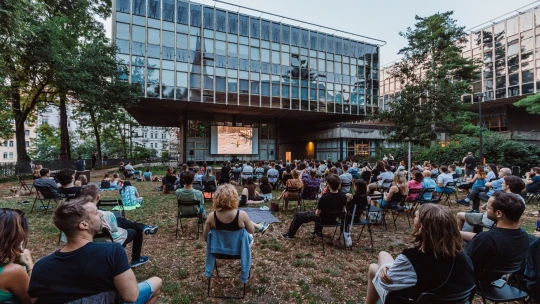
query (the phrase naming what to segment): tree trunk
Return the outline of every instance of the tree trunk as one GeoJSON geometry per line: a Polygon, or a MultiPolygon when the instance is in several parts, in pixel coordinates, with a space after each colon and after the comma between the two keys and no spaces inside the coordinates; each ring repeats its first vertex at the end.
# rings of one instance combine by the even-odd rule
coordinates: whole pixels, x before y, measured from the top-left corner
{"type": "Polygon", "coordinates": [[[101,159],[102,159],[101,143],[100,135],[98,127],[95,116],[95,113],[93,109],[92,108],[89,112],[93,128],[94,134],[96,139],[96,143],[98,152],[98,158],[101,159]]]}
{"type": "Polygon", "coordinates": [[[60,96],[60,104],[59,108],[60,116],[60,160],[71,160],[70,144],[69,135],[68,125],[67,108],[67,99],[66,95],[62,93],[60,96]]]}
{"type": "Polygon", "coordinates": [[[121,141],[123,153],[123,158],[127,159],[127,153],[126,140],[125,131],[125,127],[120,127],[119,129],[121,136],[121,141]]]}
{"type": "Polygon", "coordinates": [[[21,108],[21,97],[19,92],[19,88],[15,81],[13,82],[11,95],[12,99],[12,104],[14,113],[15,127],[16,148],[17,154],[17,161],[29,161],[30,159],[27,153],[25,142],[25,133],[24,127],[26,119],[26,115],[21,108]]]}

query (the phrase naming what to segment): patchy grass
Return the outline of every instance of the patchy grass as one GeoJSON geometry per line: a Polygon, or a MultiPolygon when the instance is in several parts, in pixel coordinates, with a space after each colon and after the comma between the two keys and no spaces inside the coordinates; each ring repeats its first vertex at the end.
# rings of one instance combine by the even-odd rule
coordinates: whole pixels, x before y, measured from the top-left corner
{"type": "MultiPolygon", "coordinates": [[[[344,250],[337,242],[325,244],[325,255],[323,255],[320,240],[315,240],[312,245],[309,232],[313,230],[313,224],[304,224],[294,240],[283,240],[280,235],[285,233],[294,215],[294,211],[275,213],[281,223],[272,224],[264,235],[254,234],[252,269],[245,299],[231,302],[236,303],[355,303],[364,301],[367,282],[366,275],[369,263],[376,262],[378,252],[384,250],[396,256],[405,248],[411,246],[410,238],[412,231],[404,217],[400,217],[397,224],[397,232],[391,224],[386,231],[383,227],[372,227],[375,248],[372,252],[363,249],[370,246],[369,235],[365,230],[359,242],[356,242],[359,230],[356,226],[353,231],[353,250],[344,250]]],[[[154,182],[133,182],[145,200],[141,209],[126,212],[129,219],[138,222],[160,226],[158,234],[144,237],[143,250],[142,254],[150,257],[149,263],[134,270],[139,282],[151,276],[160,276],[164,283],[159,303],[222,303],[218,300],[206,297],[206,279],[203,274],[205,262],[206,244],[201,238],[196,239],[196,219],[184,220],[184,234],[180,230],[178,239],[175,238],[176,222],[176,202],[173,194],[165,195],[153,190],[161,184],[154,182]]],[[[0,188],[0,207],[18,208],[24,210],[30,222],[29,248],[35,260],[53,252],[59,248],[57,244],[59,232],[52,222],[51,211],[46,214],[41,211],[30,213],[31,205],[20,205],[16,203],[23,198],[10,198],[9,188],[14,183],[3,183],[0,188]]],[[[234,292],[242,291],[240,280],[222,281],[212,285],[219,294],[221,286],[234,292]]],[[[226,274],[239,277],[238,262],[220,261],[220,272],[222,265],[226,274]]],[[[536,219],[525,215],[521,218],[522,227],[530,233],[534,232],[536,219]]],[[[102,192],[103,198],[113,198],[119,195],[117,191],[102,192]]],[[[450,208],[455,212],[467,210],[454,204],[450,208]]],[[[152,168],[154,175],[164,174],[161,168],[152,168]]],[[[535,205],[528,205],[526,214],[539,208],[535,205]]],[[[208,211],[213,210],[210,199],[204,207],[208,211]]],[[[307,206],[311,207],[315,206],[315,201],[309,201],[307,206]]],[[[126,249],[129,257],[131,253],[131,244],[126,249]]],[[[274,197],[278,196],[280,192],[274,191],[274,197]]],[[[324,232],[331,236],[330,229],[324,232]]],[[[96,177],[91,181],[99,181],[96,177]]]]}

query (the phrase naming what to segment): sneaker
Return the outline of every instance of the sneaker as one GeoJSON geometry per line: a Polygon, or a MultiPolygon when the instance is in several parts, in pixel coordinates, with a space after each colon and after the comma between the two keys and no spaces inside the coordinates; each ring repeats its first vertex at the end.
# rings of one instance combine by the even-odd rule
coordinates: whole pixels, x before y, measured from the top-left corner
{"type": "Polygon", "coordinates": [[[461,205],[468,206],[470,205],[470,203],[462,199],[463,200],[457,200],[455,201],[456,203],[461,205]]]}
{"type": "Polygon", "coordinates": [[[313,235],[311,236],[315,235],[319,237],[322,237],[322,233],[313,231],[314,232],[310,232],[310,235],[313,235]]]}
{"type": "Polygon", "coordinates": [[[296,237],[292,236],[293,237],[289,236],[286,232],[286,234],[284,234],[283,233],[282,238],[287,239],[293,239],[296,237]]]}
{"type": "Polygon", "coordinates": [[[474,209],[467,212],[468,213],[479,213],[479,210],[474,209]]]}
{"type": "Polygon", "coordinates": [[[143,229],[143,233],[147,235],[152,235],[156,234],[159,228],[158,226],[145,226],[143,229]]]}
{"type": "Polygon", "coordinates": [[[262,234],[264,234],[265,231],[269,228],[269,224],[267,223],[261,223],[261,227],[259,229],[258,227],[258,232],[262,234]]]}
{"type": "Polygon", "coordinates": [[[148,256],[141,256],[138,260],[134,261],[132,261],[130,266],[131,268],[135,268],[140,266],[150,261],[148,256]]]}

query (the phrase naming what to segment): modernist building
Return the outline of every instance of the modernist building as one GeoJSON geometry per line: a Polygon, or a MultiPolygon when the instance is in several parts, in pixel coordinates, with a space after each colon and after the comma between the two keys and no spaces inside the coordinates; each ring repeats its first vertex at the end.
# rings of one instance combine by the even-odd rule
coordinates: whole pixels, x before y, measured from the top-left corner
{"type": "MultiPolygon", "coordinates": [[[[474,59],[481,67],[481,76],[473,85],[473,94],[463,96],[463,102],[472,104],[470,108],[478,112],[479,107],[478,103],[481,99],[482,115],[485,127],[491,130],[505,132],[512,136],[516,136],[532,143],[540,144],[540,126],[536,116],[528,114],[523,108],[516,108],[513,104],[529,95],[540,91],[540,7],[535,7],[501,20],[488,21],[488,25],[473,31],[469,34],[468,41],[462,43],[464,57],[474,59]],[[485,98],[479,98],[481,94],[485,94],[485,98]]],[[[386,103],[397,97],[400,90],[400,83],[390,76],[391,66],[381,69],[381,107],[385,108],[386,103]]]]}
{"type": "Polygon", "coordinates": [[[316,26],[312,29],[288,24],[286,18],[265,13],[271,19],[241,13],[181,0],[115,0],[113,17],[113,37],[120,51],[118,56],[129,64],[129,73],[125,79],[140,86],[142,102],[128,110],[142,126],[180,127],[181,136],[179,151],[181,159],[195,161],[219,161],[231,159],[231,155],[211,155],[210,150],[210,126],[240,126],[257,127],[259,131],[259,154],[238,156],[242,159],[285,159],[309,157],[340,159],[356,152],[367,155],[373,154],[382,137],[375,131],[366,131],[369,136],[359,137],[350,144],[341,132],[333,132],[335,123],[359,120],[367,113],[379,110],[379,47],[384,41],[316,26]]]}

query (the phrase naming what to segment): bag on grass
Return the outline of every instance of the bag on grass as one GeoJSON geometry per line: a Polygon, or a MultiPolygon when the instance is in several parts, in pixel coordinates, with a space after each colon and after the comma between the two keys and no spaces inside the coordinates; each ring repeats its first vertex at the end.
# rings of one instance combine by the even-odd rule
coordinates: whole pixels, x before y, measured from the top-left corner
{"type": "MultiPolygon", "coordinates": [[[[344,220],[344,225],[342,234],[340,238],[340,243],[345,247],[351,247],[352,245],[352,237],[351,237],[353,225],[354,218],[351,218],[351,221],[348,232],[346,232],[346,217],[344,220]]],[[[356,211],[356,205],[354,205],[353,211],[352,215],[354,215],[356,211]]]]}
{"type": "Polygon", "coordinates": [[[274,201],[272,201],[270,205],[270,210],[273,212],[279,212],[279,203],[278,203],[274,201]]]}
{"type": "Polygon", "coordinates": [[[372,224],[382,224],[383,222],[383,217],[381,212],[369,212],[369,213],[368,217],[372,224]]]}

